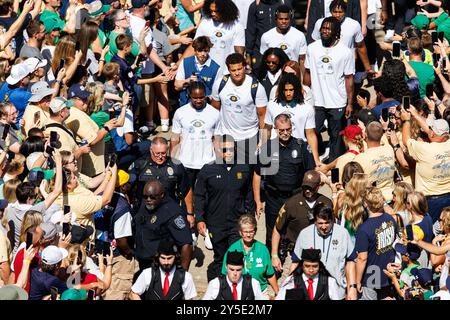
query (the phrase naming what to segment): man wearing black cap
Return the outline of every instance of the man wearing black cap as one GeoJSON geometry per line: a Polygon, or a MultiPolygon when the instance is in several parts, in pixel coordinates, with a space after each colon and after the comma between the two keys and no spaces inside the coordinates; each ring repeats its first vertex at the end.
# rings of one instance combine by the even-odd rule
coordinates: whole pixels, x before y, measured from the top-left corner
{"type": "Polygon", "coordinates": [[[302,251],[301,260],[299,266],[295,269],[293,273],[285,279],[275,300],[337,300],[333,293],[334,292],[335,282],[330,280],[330,278],[321,260],[321,250],[315,249],[305,249],[302,251]]]}
{"type": "Polygon", "coordinates": [[[242,272],[244,265],[244,256],[242,252],[234,251],[228,253],[226,263],[227,275],[221,275],[209,282],[207,290],[202,300],[266,300],[263,294],[262,294],[260,285],[258,281],[252,278],[247,274],[242,276],[242,272]]]}
{"type": "Polygon", "coordinates": [[[141,273],[132,287],[129,296],[130,300],[189,300],[197,296],[196,290],[192,275],[176,263],[178,256],[178,250],[173,240],[168,238],[161,241],[158,248],[158,266],[154,266],[146,269],[141,273]]]}

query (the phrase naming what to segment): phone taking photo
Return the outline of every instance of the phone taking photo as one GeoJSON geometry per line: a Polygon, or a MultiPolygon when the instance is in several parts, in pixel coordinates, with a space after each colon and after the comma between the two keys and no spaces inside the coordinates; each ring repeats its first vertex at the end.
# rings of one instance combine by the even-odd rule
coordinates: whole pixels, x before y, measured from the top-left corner
{"type": "Polygon", "coordinates": [[[407,239],[409,241],[410,241],[414,240],[414,236],[413,232],[412,225],[407,225],[405,228],[407,239]]]}
{"type": "Polygon", "coordinates": [[[400,58],[401,49],[401,45],[400,42],[396,41],[394,41],[393,44],[393,50],[392,54],[393,58],[400,58]]]}
{"type": "Polygon", "coordinates": [[[27,232],[26,241],[26,247],[27,249],[31,246],[33,245],[33,233],[31,232],[27,232]]]}
{"type": "Polygon", "coordinates": [[[405,110],[409,110],[410,104],[410,97],[408,96],[403,96],[402,101],[403,107],[405,110]]]}
{"type": "Polygon", "coordinates": [[[439,32],[438,35],[438,39],[442,42],[444,39],[444,32],[439,32]]]}
{"type": "Polygon", "coordinates": [[[58,147],[57,146],[58,139],[57,132],[55,131],[51,131],[50,134],[50,146],[54,148],[58,147]]]}
{"type": "Polygon", "coordinates": [[[117,154],[114,153],[110,155],[109,162],[108,166],[111,168],[116,164],[117,158],[117,154]]]}
{"type": "Polygon", "coordinates": [[[382,111],[382,118],[384,122],[387,122],[389,119],[389,108],[383,108],[382,111]]]}
{"type": "Polygon", "coordinates": [[[438,33],[435,31],[434,30],[431,34],[432,38],[432,42],[435,43],[438,41],[438,33]]]}
{"type": "Polygon", "coordinates": [[[70,228],[70,224],[68,223],[63,223],[63,232],[64,236],[66,236],[71,232],[70,228]]]}
{"type": "Polygon", "coordinates": [[[335,168],[331,169],[331,181],[334,185],[334,183],[338,183],[339,181],[339,168],[335,168]]]}
{"type": "Polygon", "coordinates": [[[91,289],[88,291],[87,300],[94,300],[95,294],[95,289],[91,289]]]}
{"type": "Polygon", "coordinates": [[[2,140],[5,141],[10,130],[10,124],[6,123],[5,125],[4,123],[4,127],[2,135],[2,140]]]}
{"type": "Polygon", "coordinates": [[[432,98],[433,94],[433,85],[434,84],[430,83],[426,85],[426,97],[430,99],[432,98]]]}

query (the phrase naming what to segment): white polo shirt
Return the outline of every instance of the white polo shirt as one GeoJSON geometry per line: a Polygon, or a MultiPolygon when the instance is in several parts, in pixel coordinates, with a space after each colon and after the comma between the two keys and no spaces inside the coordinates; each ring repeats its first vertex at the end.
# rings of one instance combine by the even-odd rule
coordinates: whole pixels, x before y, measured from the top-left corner
{"type": "Polygon", "coordinates": [[[268,102],[264,87],[260,84],[258,85],[255,104],[251,95],[252,79],[248,74],[246,77],[242,85],[236,86],[230,77],[219,95],[218,91],[221,81],[214,83],[211,96],[215,100],[221,102],[220,119],[218,127],[215,134],[221,135],[228,134],[232,136],[237,141],[248,139],[256,135],[259,129],[259,121],[256,108],[266,108],[268,102]]]}
{"type": "MultiPolygon", "coordinates": [[[[360,23],[355,20],[345,16],[343,23],[342,21],[341,27],[340,42],[345,45],[351,49],[355,49],[355,43],[363,42],[364,37],[361,31],[361,27],[360,23]]],[[[317,20],[312,35],[311,35],[314,40],[320,40],[320,28],[324,19],[324,18],[317,20]]]]}
{"type": "Polygon", "coordinates": [[[268,49],[272,47],[281,48],[288,56],[290,60],[298,61],[300,55],[305,55],[307,50],[307,44],[306,39],[304,34],[294,27],[290,27],[289,31],[285,34],[279,33],[275,27],[264,33],[261,38],[260,53],[263,54],[268,49]]]}
{"type": "Polygon", "coordinates": [[[173,121],[172,133],[181,134],[181,140],[180,149],[177,157],[186,168],[195,169],[201,169],[205,163],[209,163],[215,159],[214,146],[213,148],[212,138],[219,121],[219,111],[207,103],[205,108],[201,110],[197,110],[189,103],[176,110],[173,121]]]}

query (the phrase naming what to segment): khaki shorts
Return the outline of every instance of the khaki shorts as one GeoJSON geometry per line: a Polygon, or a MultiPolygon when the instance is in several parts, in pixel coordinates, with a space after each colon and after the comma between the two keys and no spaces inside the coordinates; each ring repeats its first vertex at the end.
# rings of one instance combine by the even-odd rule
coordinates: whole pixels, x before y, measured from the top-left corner
{"type": "Polygon", "coordinates": [[[127,300],[133,283],[133,278],[134,274],[138,271],[138,264],[135,259],[129,260],[122,256],[118,256],[113,258],[112,276],[111,285],[109,289],[103,294],[103,300],[127,300]]]}

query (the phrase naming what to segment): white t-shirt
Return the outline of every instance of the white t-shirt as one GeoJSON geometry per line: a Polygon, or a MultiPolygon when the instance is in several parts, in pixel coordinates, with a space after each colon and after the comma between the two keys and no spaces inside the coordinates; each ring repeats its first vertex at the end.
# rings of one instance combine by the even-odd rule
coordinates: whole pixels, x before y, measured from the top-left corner
{"type": "Polygon", "coordinates": [[[289,31],[285,35],[278,32],[276,27],[264,33],[261,38],[260,53],[263,54],[268,49],[273,47],[280,48],[287,54],[290,60],[298,61],[300,55],[305,55],[307,50],[307,44],[306,39],[304,34],[294,27],[290,27],[289,31]]]}
{"type": "MultiPolygon", "coordinates": [[[[351,49],[355,49],[355,43],[363,42],[364,37],[361,31],[361,26],[359,22],[348,17],[347,16],[341,24],[341,29],[340,40],[339,42],[345,45],[351,49]]],[[[324,18],[317,20],[312,35],[311,35],[314,40],[320,40],[320,28],[324,19],[324,18]]]]}
{"type": "MultiPolygon", "coordinates": [[[[134,40],[138,42],[139,44],[139,37],[140,33],[145,27],[146,20],[129,13],[128,15],[130,19],[130,27],[134,40]]],[[[151,27],[148,33],[145,38],[145,43],[147,47],[151,44],[153,44],[153,39],[152,32],[151,27]]],[[[152,46],[156,47],[155,45],[152,46]]]]}
{"type": "MultiPolygon", "coordinates": [[[[133,285],[131,289],[135,294],[141,295],[145,293],[149,288],[151,282],[152,276],[152,268],[146,268],[140,275],[136,281],[133,285]]],[[[197,292],[195,286],[192,275],[188,272],[186,272],[184,281],[182,285],[182,288],[185,300],[189,300],[197,296],[197,292]]],[[[169,286],[171,286],[175,271],[175,267],[173,267],[169,274],[169,286]]],[[[164,283],[165,276],[165,272],[160,269],[161,283],[164,283]]]]}
{"type": "Polygon", "coordinates": [[[129,109],[126,110],[124,125],[125,126],[116,128],[117,134],[122,137],[126,133],[134,132],[133,117],[133,112],[129,109]]]}
{"type": "Polygon", "coordinates": [[[220,93],[218,91],[221,81],[214,83],[211,96],[215,100],[221,102],[220,115],[220,119],[218,127],[215,134],[221,135],[225,134],[229,134],[237,141],[248,139],[254,136],[258,133],[259,125],[259,120],[256,109],[260,107],[266,108],[268,102],[264,87],[259,83],[254,104],[251,93],[252,79],[247,74],[243,84],[239,86],[235,85],[230,77],[220,93]]]}
{"type": "Polygon", "coordinates": [[[208,36],[212,42],[213,46],[210,51],[210,57],[226,71],[226,66],[225,61],[228,55],[235,52],[234,46],[245,47],[245,31],[237,21],[227,24],[219,23],[215,22],[211,19],[205,18],[199,25],[196,32],[195,39],[201,36],[208,36]]]}
{"type": "Polygon", "coordinates": [[[324,13],[325,17],[327,17],[331,16],[331,13],[329,7],[332,2],[332,0],[324,0],[324,13]]]}
{"type": "Polygon", "coordinates": [[[238,8],[239,10],[239,16],[238,21],[239,23],[242,27],[245,30],[247,26],[248,14],[249,8],[252,2],[254,2],[254,0],[232,0],[238,8]]]}
{"type": "Polygon", "coordinates": [[[205,163],[211,162],[215,159],[214,146],[213,148],[212,138],[218,123],[220,114],[218,110],[208,104],[204,109],[198,111],[189,103],[176,110],[173,121],[172,133],[181,135],[181,140],[180,149],[177,157],[186,168],[197,169],[201,169],[205,163]]]}
{"type": "MultiPolygon", "coordinates": [[[[265,123],[269,125],[274,126],[274,121],[277,116],[282,113],[286,114],[290,117],[292,124],[292,136],[296,138],[300,138],[306,141],[305,129],[311,129],[315,128],[315,113],[314,109],[311,105],[307,104],[298,104],[294,107],[293,107],[272,101],[268,103],[268,104],[265,116],[265,123]]],[[[271,136],[274,137],[276,136],[276,132],[273,131],[271,136]]]]}
{"type": "Polygon", "coordinates": [[[311,89],[314,95],[315,105],[327,108],[344,108],[347,104],[347,94],[345,84],[345,76],[355,74],[355,61],[353,51],[339,41],[336,46],[328,48],[322,46],[321,39],[309,44],[305,61],[305,68],[310,70],[311,78],[311,89]]]}

